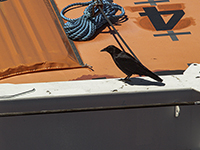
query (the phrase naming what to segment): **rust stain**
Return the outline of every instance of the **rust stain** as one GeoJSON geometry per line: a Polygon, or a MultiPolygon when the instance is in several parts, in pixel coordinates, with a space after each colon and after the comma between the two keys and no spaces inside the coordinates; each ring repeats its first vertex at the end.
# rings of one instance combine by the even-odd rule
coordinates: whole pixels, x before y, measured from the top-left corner
{"type": "MultiPolygon", "coordinates": [[[[158,10],[162,11],[166,11],[169,10],[167,11],[174,10],[181,10],[185,9],[185,5],[182,3],[178,3],[180,4],[169,4],[159,5],[157,6],[158,10]]],[[[140,11],[144,11],[143,8],[148,7],[156,7],[154,6],[126,6],[124,7],[127,11],[134,12],[132,13],[140,11]]]]}
{"type": "MultiPolygon", "coordinates": [[[[156,31],[156,30],[152,24],[147,16],[142,17],[135,18],[134,17],[135,21],[132,21],[142,28],[147,30],[156,31]]],[[[195,20],[191,17],[186,17],[188,18],[181,19],[173,29],[174,30],[178,30],[186,28],[192,25],[194,25],[192,26],[196,25],[195,20]]]]}
{"type": "MultiPolygon", "coordinates": [[[[151,22],[147,16],[145,16],[141,17],[133,18],[136,20],[134,21],[133,22],[142,28],[147,30],[156,31],[156,30],[151,22]]],[[[186,28],[192,25],[196,25],[195,21],[196,20],[191,17],[186,17],[188,18],[184,18],[179,21],[173,29],[174,30],[178,30],[186,28]]],[[[185,5],[182,3],[178,4],[171,4],[159,5],[157,6],[158,10],[163,11],[177,10],[181,10],[185,9],[185,5]]],[[[130,6],[126,6],[125,9],[131,12],[132,12],[145,11],[143,10],[144,6],[136,6],[132,7],[130,6]]],[[[163,19],[167,18],[170,15],[162,15],[163,19]]]]}
{"type": "Polygon", "coordinates": [[[135,6],[133,7],[129,6],[125,6],[124,9],[130,11],[130,12],[134,12],[143,11],[143,7],[141,6],[135,6]]]}
{"type": "Polygon", "coordinates": [[[75,79],[70,80],[70,81],[79,80],[85,80],[96,79],[100,78],[98,79],[105,78],[118,78],[118,77],[105,74],[104,75],[100,75],[94,74],[96,75],[82,75],[82,76],[75,79]]]}
{"type": "MultiPolygon", "coordinates": [[[[3,79],[19,75],[21,75],[29,73],[33,73],[45,71],[60,70],[69,69],[84,68],[81,66],[73,67],[69,68],[68,64],[64,63],[52,62],[40,62],[42,63],[37,63],[30,65],[24,65],[14,66],[16,67],[6,69],[2,71],[0,71],[0,80],[3,79]]],[[[75,62],[69,62],[73,64],[75,62]]]]}
{"type": "Polygon", "coordinates": [[[147,30],[156,31],[156,30],[153,25],[150,21],[148,17],[147,16],[141,17],[135,18],[136,21],[132,21],[142,28],[147,30]]]}
{"type": "Polygon", "coordinates": [[[192,25],[195,26],[196,25],[195,20],[191,17],[186,17],[188,18],[181,19],[173,29],[174,30],[178,30],[183,29],[192,25]]]}
{"type": "Polygon", "coordinates": [[[185,4],[181,3],[177,4],[169,4],[159,5],[157,6],[159,10],[181,10],[185,9],[185,4]]]}

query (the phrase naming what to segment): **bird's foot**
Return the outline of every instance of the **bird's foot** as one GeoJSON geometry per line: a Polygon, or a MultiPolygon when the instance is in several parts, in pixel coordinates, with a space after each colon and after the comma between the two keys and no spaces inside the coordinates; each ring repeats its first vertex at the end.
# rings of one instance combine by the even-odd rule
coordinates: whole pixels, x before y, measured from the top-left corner
{"type": "Polygon", "coordinates": [[[119,81],[126,82],[131,82],[130,78],[123,78],[125,79],[122,78],[120,79],[119,80],[119,81]]]}

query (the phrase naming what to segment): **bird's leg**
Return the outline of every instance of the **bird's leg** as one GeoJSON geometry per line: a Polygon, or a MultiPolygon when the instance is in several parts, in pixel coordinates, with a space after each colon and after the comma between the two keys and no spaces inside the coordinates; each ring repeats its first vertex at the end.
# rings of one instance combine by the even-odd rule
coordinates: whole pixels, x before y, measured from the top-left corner
{"type": "Polygon", "coordinates": [[[129,74],[128,76],[123,79],[120,79],[120,81],[127,82],[127,81],[131,81],[130,78],[129,74]]]}
{"type": "Polygon", "coordinates": [[[131,81],[130,78],[129,74],[127,77],[122,80],[126,81],[131,81]]]}

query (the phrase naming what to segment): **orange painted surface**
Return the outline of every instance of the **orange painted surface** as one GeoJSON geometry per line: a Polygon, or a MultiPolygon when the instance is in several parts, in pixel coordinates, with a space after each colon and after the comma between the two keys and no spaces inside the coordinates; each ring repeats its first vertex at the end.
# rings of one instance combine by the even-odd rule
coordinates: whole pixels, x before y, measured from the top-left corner
{"type": "Polygon", "coordinates": [[[59,69],[72,68],[77,67],[81,67],[78,62],[72,50],[66,37],[63,29],[54,13],[48,0],[9,0],[0,2],[0,22],[1,26],[0,31],[0,43],[1,47],[0,52],[1,53],[0,58],[1,61],[0,66],[0,79],[10,77],[16,75],[27,73],[50,70],[59,69]]]}
{"type": "MultiPolygon", "coordinates": [[[[200,1],[196,0],[191,1],[187,0],[170,0],[170,2],[158,3],[156,7],[149,4],[143,4],[137,5],[133,3],[135,2],[148,1],[146,0],[114,0],[114,2],[124,7],[128,20],[115,26],[118,31],[128,44],[143,64],[151,70],[153,71],[166,70],[185,70],[187,67],[187,63],[200,63],[199,53],[200,45],[199,43],[200,39],[200,22],[199,11],[200,1]],[[185,13],[172,30],[174,33],[183,32],[190,32],[190,34],[177,35],[178,41],[174,41],[168,36],[153,37],[154,34],[166,34],[167,30],[157,31],[152,23],[147,16],[140,16],[140,13],[144,13],[144,7],[154,7],[159,11],[183,10],[185,13]]],[[[116,67],[109,54],[100,52],[100,50],[109,45],[119,46],[113,35],[110,31],[108,27],[105,27],[98,35],[91,40],[79,42],[75,40],[75,44],[83,60],[83,62],[93,66],[94,71],[85,68],[79,69],[63,70],[43,72],[31,74],[27,74],[4,79],[0,81],[0,83],[16,83],[39,82],[62,81],[88,79],[102,77],[106,77],[110,78],[115,77],[125,77],[125,75],[116,67]]],[[[80,2],[85,2],[85,0],[55,0],[59,9],[60,10],[71,3],[80,2]]],[[[76,18],[82,15],[85,7],[82,8],[74,9],[65,14],[67,17],[76,18]]],[[[168,14],[166,15],[161,15],[166,24],[172,16],[168,14]]],[[[54,26],[50,29],[55,33],[54,26]]],[[[44,22],[49,22],[48,16],[44,22]]]]}
{"type": "MultiPolygon", "coordinates": [[[[114,2],[124,7],[128,20],[115,26],[118,31],[128,44],[136,55],[140,60],[143,64],[153,71],[164,70],[184,70],[188,67],[187,63],[200,63],[199,53],[200,45],[198,41],[200,41],[200,32],[199,28],[200,22],[200,17],[198,11],[199,11],[200,1],[196,0],[192,1],[184,0],[170,0],[170,2],[158,3],[157,2],[157,6],[152,6],[148,4],[135,5],[134,2],[140,2],[148,0],[114,0],[114,2]],[[178,41],[172,41],[169,36],[158,37],[154,37],[153,34],[160,34],[167,33],[167,31],[156,31],[154,27],[151,22],[147,16],[142,17],[138,14],[145,11],[142,9],[145,7],[156,7],[160,11],[182,10],[186,13],[179,21],[173,29],[174,32],[191,32],[191,34],[185,35],[177,35],[178,41]]],[[[114,64],[110,56],[106,53],[100,53],[100,50],[107,46],[111,44],[119,46],[115,39],[108,28],[107,26],[104,30],[93,39],[89,41],[79,42],[75,42],[76,45],[85,63],[95,66],[94,67],[96,74],[102,74],[102,73],[119,77],[123,77],[125,76],[114,64]]],[[[82,15],[83,9],[76,9],[70,11],[65,14],[66,16],[71,18],[75,18],[82,15]]],[[[61,9],[68,4],[76,2],[80,2],[80,0],[73,1],[57,0],[58,5],[59,9],[61,9]]],[[[162,15],[163,19],[167,23],[171,16],[172,15],[162,15]]]]}

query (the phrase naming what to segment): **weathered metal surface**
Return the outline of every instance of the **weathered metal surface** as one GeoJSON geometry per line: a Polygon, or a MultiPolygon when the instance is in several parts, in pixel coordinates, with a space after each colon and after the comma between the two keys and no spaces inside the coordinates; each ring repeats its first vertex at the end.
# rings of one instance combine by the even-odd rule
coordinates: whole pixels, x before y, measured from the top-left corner
{"type": "Polygon", "coordinates": [[[66,36],[64,31],[52,6],[49,0],[38,0],[34,1],[30,0],[10,0],[6,1],[0,1],[0,22],[1,26],[0,31],[0,43],[1,47],[0,51],[1,55],[0,60],[1,60],[0,71],[0,79],[22,74],[27,73],[34,73],[34,72],[51,70],[60,69],[64,69],[81,67],[66,36]]]}
{"type": "MultiPolygon", "coordinates": [[[[199,63],[199,53],[200,45],[198,41],[200,40],[199,33],[200,31],[198,25],[200,24],[199,15],[199,1],[175,0],[156,2],[158,1],[146,1],[128,0],[124,1],[116,0],[114,2],[124,7],[127,17],[116,25],[115,27],[137,56],[142,63],[152,71],[172,71],[171,73],[176,70],[185,70],[188,63],[199,63]],[[155,23],[154,19],[149,12],[155,12],[160,24],[155,23]],[[174,16],[175,20],[171,18],[174,16]],[[163,27],[163,30],[159,30],[163,27]]],[[[94,71],[93,72],[86,69],[77,69],[56,71],[44,72],[32,74],[28,74],[6,79],[0,81],[0,83],[17,83],[37,82],[66,81],[79,79],[83,76],[93,77],[94,76],[101,76],[106,75],[114,77],[124,77],[124,75],[115,65],[109,55],[100,53],[100,50],[111,44],[119,47],[119,45],[114,34],[106,25],[94,38],[88,41],[80,42],[75,42],[76,47],[79,52],[83,62],[93,66],[94,71]]],[[[83,0],[54,0],[59,10],[72,3],[79,2],[86,2],[83,0]]],[[[70,10],[65,15],[71,18],[76,18],[81,16],[85,7],[70,10]]],[[[1,2],[6,3],[7,1],[1,2]]]]}

